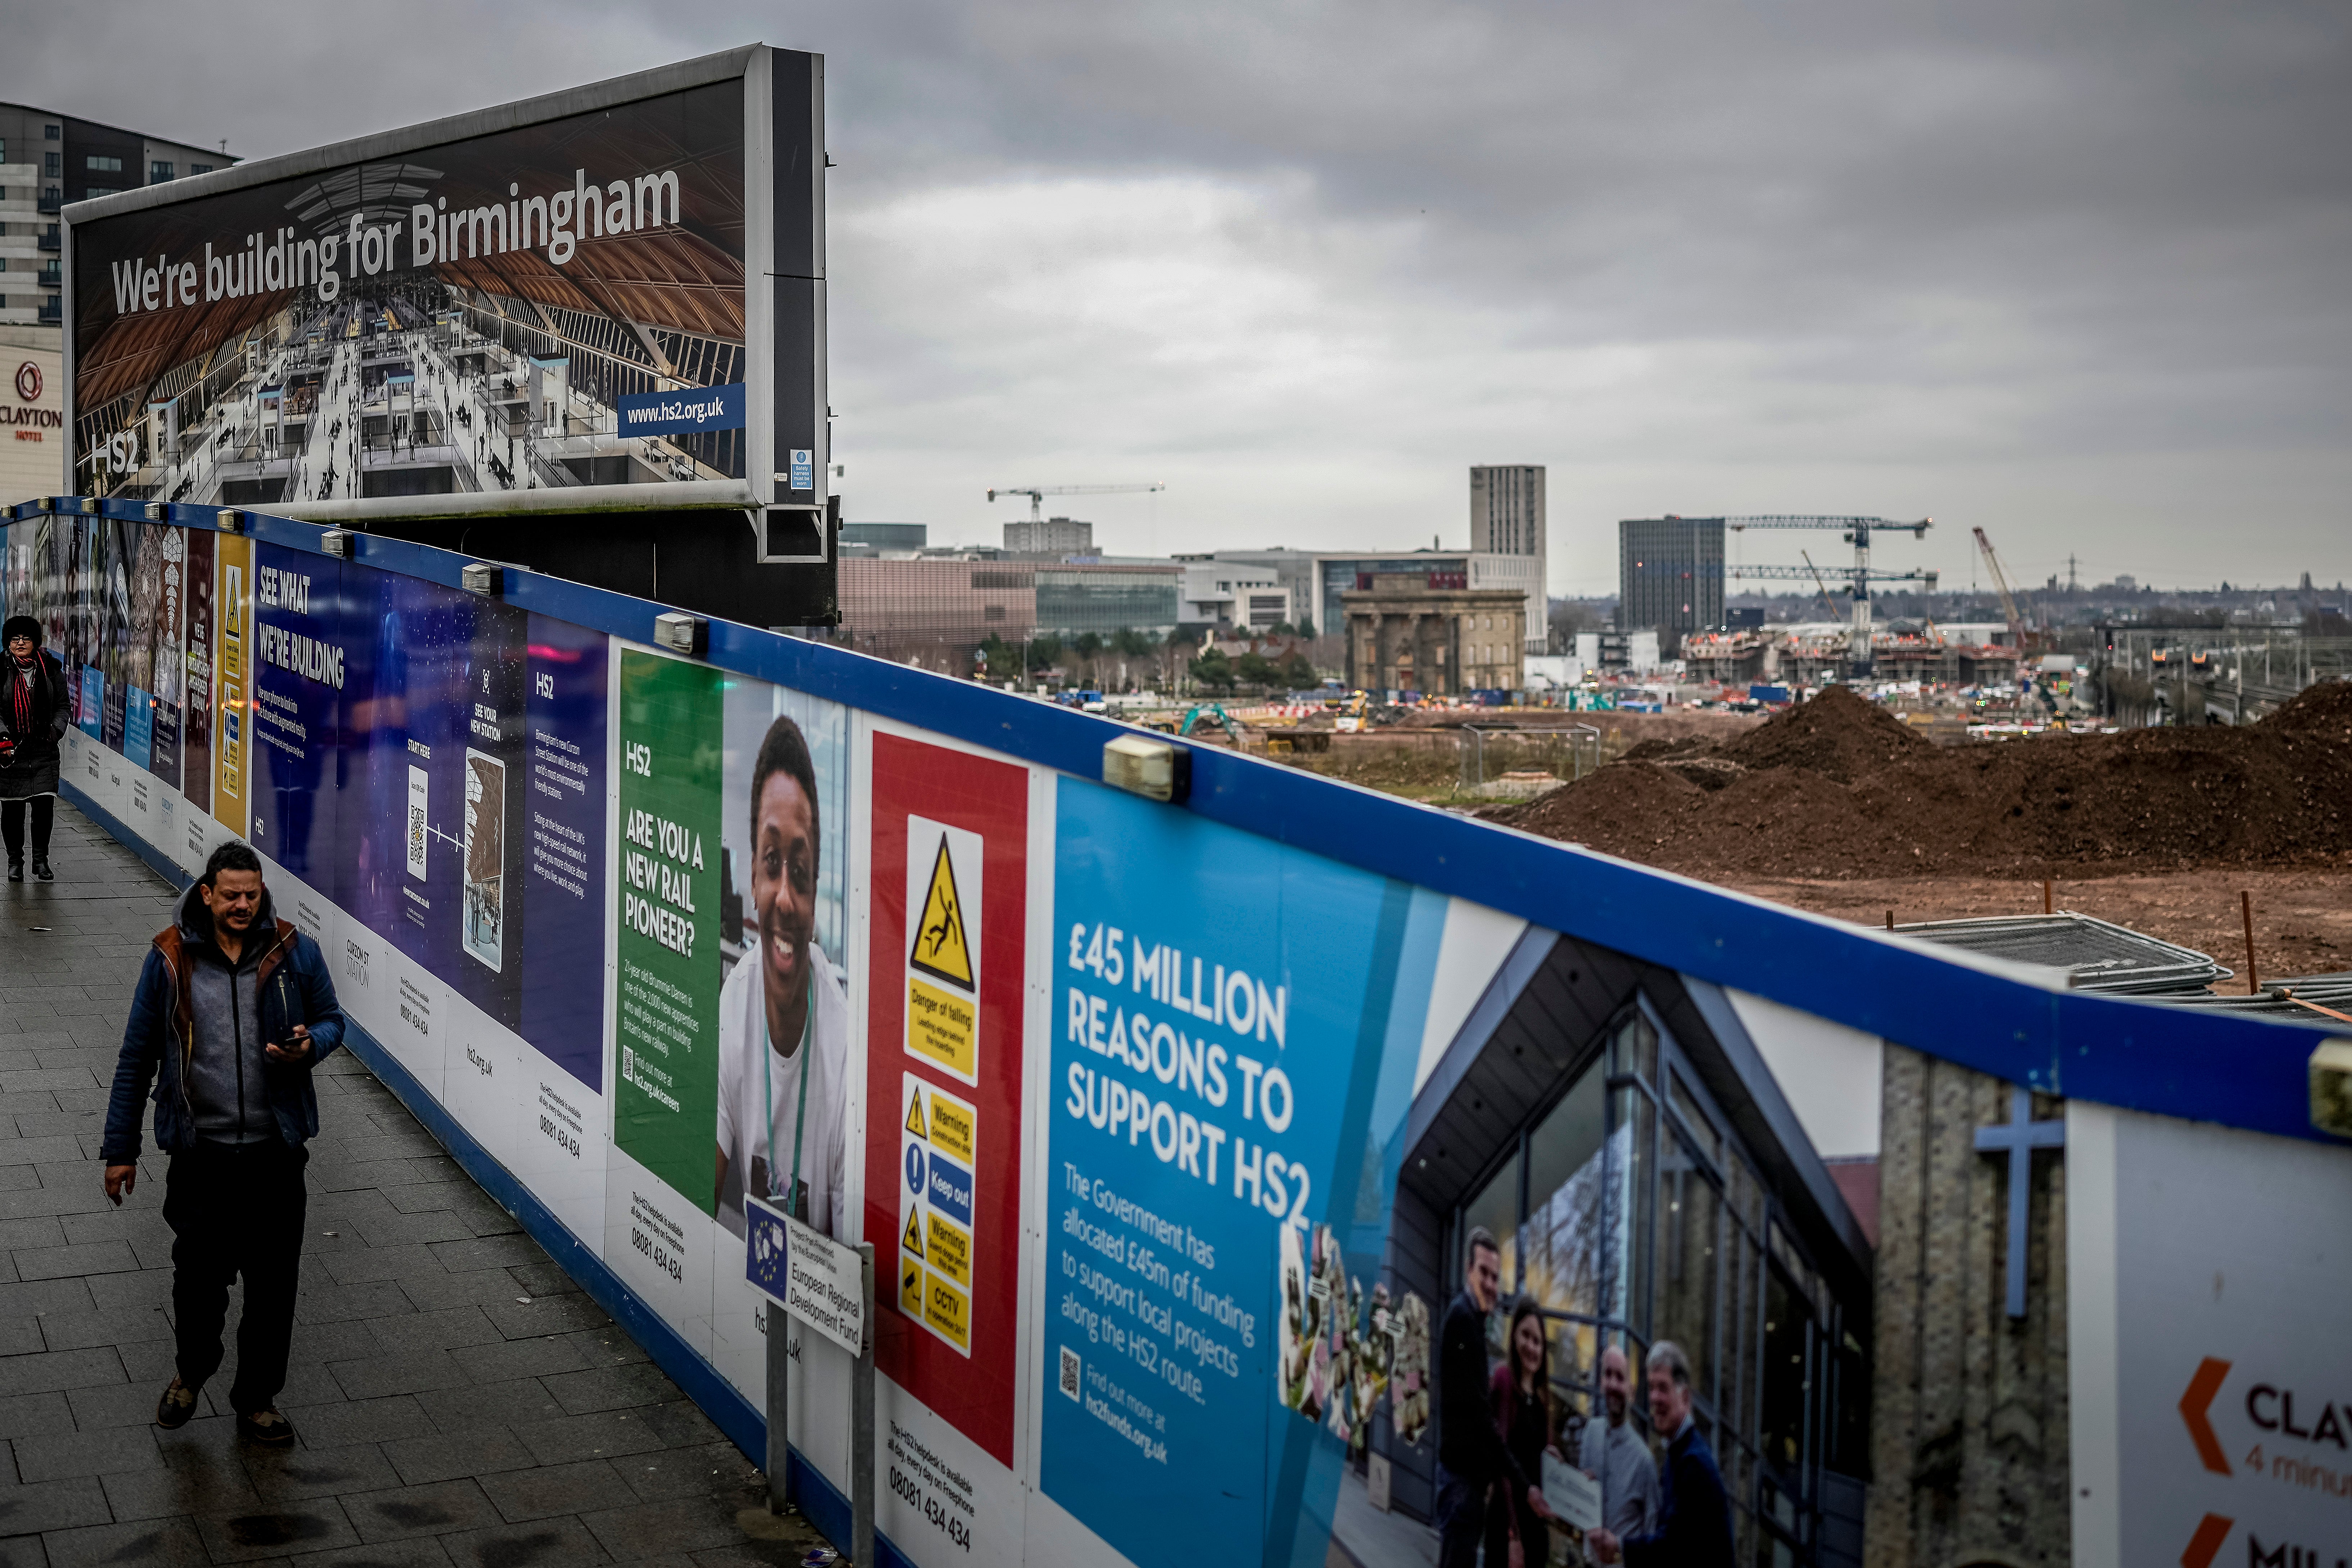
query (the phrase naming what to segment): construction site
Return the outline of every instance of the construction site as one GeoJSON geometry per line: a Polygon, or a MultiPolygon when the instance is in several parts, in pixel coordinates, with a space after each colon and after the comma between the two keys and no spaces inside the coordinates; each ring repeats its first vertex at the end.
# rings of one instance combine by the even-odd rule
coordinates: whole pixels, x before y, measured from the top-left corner
{"type": "Polygon", "coordinates": [[[2253,980],[2352,971],[2352,682],[2314,685],[2252,725],[2158,728],[2044,737],[2030,743],[1938,742],[1842,686],[1766,720],[1692,714],[1678,733],[1636,740],[1600,765],[1524,803],[1477,807],[1491,821],[1859,923],[1892,925],[2071,910],[2209,955],[2229,972],[2210,983],[2244,991],[2253,980]]]}

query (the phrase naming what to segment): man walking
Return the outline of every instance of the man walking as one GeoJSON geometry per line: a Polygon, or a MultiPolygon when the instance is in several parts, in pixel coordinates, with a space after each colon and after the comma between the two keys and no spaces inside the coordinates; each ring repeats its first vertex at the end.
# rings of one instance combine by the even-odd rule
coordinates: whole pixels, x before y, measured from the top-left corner
{"type": "Polygon", "coordinates": [[[1727,1493],[1712,1449],[1692,1418],[1691,1372],[1685,1354],[1672,1342],[1661,1341],[1650,1347],[1645,1368],[1654,1430],[1669,1440],[1655,1528],[1648,1533],[1622,1539],[1607,1529],[1592,1531],[1590,1542],[1599,1561],[1607,1565],[1622,1562],[1631,1568],[1733,1568],[1734,1552],[1727,1493]]]}
{"type": "Polygon", "coordinates": [[[1477,1568],[1489,1490],[1499,1480],[1526,1497],[1539,1518],[1552,1518],[1538,1487],[1532,1485],[1504,1442],[1494,1414],[1486,1345],[1486,1322],[1499,1290],[1499,1252],[1493,1235],[1482,1226],[1473,1226],[1465,1245],[1465,1288],[1450,1305],[1441,1325],[1436,1384],[1438,1441],[1436,1522],[1440,1534],[1438,1568],[1477,1568]]]}
{"type": "Polygon", "coordinates": [[[174,1429],[192,1418],[202,1386],[221,1364],[228,1284],[242,1274],[246,1298],[238,1332],[238,1370],[229,1395],[239,1435],[271,1447],[291,1445],[295,1433],[273,1403],[285,1384],[306,1205],[304,1142],[319,1130],[311,1068],[340,1044],[344,1023],[320,949],[289,922],[274,919],[258,856],[244,843],[222,844],[180,903],[173,924],[154,938],[132,1001],[110,1103],[101,1151],[106,1194],[117,1205],[136,1187],[142,1105],[155,1079],[155,1142],[170,1156],[163,1215],[173,1232],[176,1374],[158,1401],[156,1424],[174,1429]]]}
{"type": "Polygon", "coordinates": [[[1606,1419],[1587,1421],[1581,1435],[1578,1465],[1601,1484],[1601,1525],[1618,1540],[1643,1535],[1652,1528],[1657,1514],[1658,1480],[1653,1458],[1629,1418],[1631,1387],[1628,1358],[1622,1348],[1612,1345],[1601,1353],[1598,1379],[1606,1419]]]}

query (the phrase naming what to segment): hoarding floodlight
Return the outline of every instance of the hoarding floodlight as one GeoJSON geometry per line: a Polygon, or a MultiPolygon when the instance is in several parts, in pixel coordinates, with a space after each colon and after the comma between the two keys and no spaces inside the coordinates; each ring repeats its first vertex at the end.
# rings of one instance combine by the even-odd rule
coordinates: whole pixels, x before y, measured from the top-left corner
{"type": "Polygon", "coordinates": [[[244,512],[240,509],[222,508],[215,514],[215,525],[219,531],[235,534],[243,532],[245,529],[244,512]]]}
{"type": "Polygon", "coordinates": [[[1181,803],[1189,793],[1190,748],[1138,735],[1126,735],[1106,742],[1103,752],[1102,783],[1158,801],[1173,804],[1181,803]]]}
{"type": "Polygon", "coordinates": [[[2352,1138],[2352,1039],[2337,1039],[2326,1042],[2315,1048],[2309,1061],[2309,1090],[2311,1121],[2316,1129],[2343,1138],[2352,1138]]]}
{"type": "Polygon", "coordinates": [[[351,531],[336,528],[325,530],[320,538],[320,547],[327,554],[346,560],[351,559],[353,552],[353,536],[351,531]]]}
{"type": "Polygon", "coordinates": [[[707,647],[709,622],[703,617],[682,612],[672,611],[657,615],[655,624],[655,640],[658,646],[688,657],[700,657],[707,647]]]}
{"type": "Polygon", "coordinates": [[[466,564],[461,570],[461,584],[465,591],[488,596],[499,596],[505,590],[505,568],[494,563],[476,562],[466,564]]]}
{"type": "Polygon", "coordinates": [[[149,502],[143,506],[143,515],[146,520],[152,521],[160,521],[164,520],[167,509],[165,503],[149,502]]]}

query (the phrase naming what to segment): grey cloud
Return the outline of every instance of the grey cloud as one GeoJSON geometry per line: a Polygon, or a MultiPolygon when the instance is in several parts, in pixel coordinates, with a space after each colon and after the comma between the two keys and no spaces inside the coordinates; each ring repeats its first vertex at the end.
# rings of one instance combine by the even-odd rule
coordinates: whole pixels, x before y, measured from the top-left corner
{"type": "Polygon", "coordinates": [[[1982,510],[2032,571],[2061,539],[2112,570],[2206,577],[2344,574],[2352,311],[2341,282],[2352,247],[2352,12],[2326,5],[1718,3],[1123,6],[1044,0],[989,5],[482,7],[424,1],[380,33],[333,9],[113,5],[102,27],[52,7],[16,19],[0,91],[262,154],[580,81],[759,37],[827,52],[835,179],[835,374],[853,513],[915,515],[974,534],[990,525],[979,487],[1016,478],[1188,477],[1161,503],[1160,540],[1407,542],[1462,527],[1462,467],[1472,460],[1549,461],[1564,580],[1606,581],[1608,519],[1664,510],[1982,510]],[[1237,332],[1187,358],[1182,323],[1099,307],[1102,268],[1150,219],[1106,193],[1235,192],[1216,222],[1165,230],[1241,291],[1237,332]],[[1338,367],[1319,388],[1291,386],[1276,354],[1338,367]],[[1291,337],[1250,315],[1297,286],[1291,337]],[[970,216],[947,235],[906,217],[927,203],[970,216]],[[1055,279],[1088,309],[1053,308],[1055,279]],[[933,308],[951,279],[968,308],[933,308]]]}

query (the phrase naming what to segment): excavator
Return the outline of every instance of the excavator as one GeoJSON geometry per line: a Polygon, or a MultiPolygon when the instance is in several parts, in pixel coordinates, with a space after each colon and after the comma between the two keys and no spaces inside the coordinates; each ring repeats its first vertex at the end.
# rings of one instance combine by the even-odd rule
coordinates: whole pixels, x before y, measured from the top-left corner
{"type": "MultiPolygon", "coordinates": [[[[1220,703],[1194,704],[1187,711],[1177,731],[1179,737],[1193,737],[1197,729],[1213,722],[1222,733],[1213,743],[1234,744],[1239,737],[1237,727],[1225,712],[1220,703]]],[[[1213,738],[1204,733],[1198,737],[1206,742],[1213,738]]]]}

